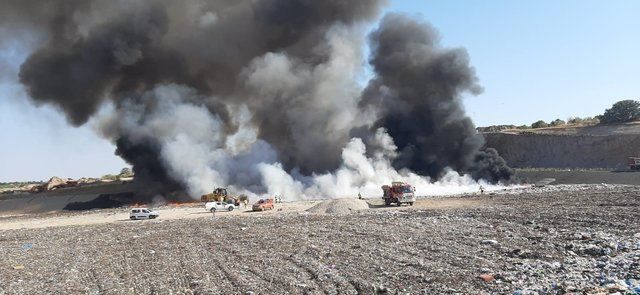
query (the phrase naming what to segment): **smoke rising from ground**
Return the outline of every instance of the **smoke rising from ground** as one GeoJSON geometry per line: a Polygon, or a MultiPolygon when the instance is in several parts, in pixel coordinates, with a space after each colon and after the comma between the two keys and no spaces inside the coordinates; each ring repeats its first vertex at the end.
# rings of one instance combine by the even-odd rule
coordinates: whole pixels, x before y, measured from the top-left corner
{"type": "Polygon", "coordinates": [[[385,127],[397,146],[399,153],[393,164],[396,169],[407,168],[420,174],[436,178],[440,177],[447,167],[462,172],[472,172],[474,176],[492,181],[508,178],[512,173],[495,151],[480,151],[485,142],[482,137],[476,134],[475,127],[470,118],[464,113],[460,96],[462,92],[479,93],[483,90],[478,84],[474,69],[469,64],[469,57],[464,49],[444,49],[439,46],[437,33],[429,25],[399,14],[389,14],[383,18],[379,27],[370,36],[372,54],[370,61],[376,75],[370,82],[361,103],[366,106],[375,106],[380,113],[373,128],[385,127]]]}
{"type": "Polygon", "coordinates": [[[365,88],[359,81],[366,79],[364,47],[367,41],[366,27],[376,20],[385,0],[330,1],[280,0],[238,1],[163,1],[67,1],[44,5],[14,2],[0,4],[1,37],[29,35],[34,42],[33,51],[19,69],[19,79],[35,103],[51,104],[63,111],[71,125],[79,126],[95,117],[97,131],[117,145],[117,154],[133,165],[137,181],[144,181],[157,193],[184,188],[194,198],[219,186],[229,186],[237,192],[281,194],[288,198],[323,196],[339,197],[362,191],[378,194],[381,184],[397,180],[407,180],[419,189],[434,191],[432,180],[440,179],[436,187],[447,187],[443,183],[478,185],[472,178],[493,181],[510,179],[511,171],[494,150],[482,150],[483,142],[461,106],[460,95],[464,92],[478,93],[481,89],[464,49],[441,49],[434,29],[416,19],[398,14],[386,15],[368,39],[372,54],[368,57],[374,73],[365,88]]]}

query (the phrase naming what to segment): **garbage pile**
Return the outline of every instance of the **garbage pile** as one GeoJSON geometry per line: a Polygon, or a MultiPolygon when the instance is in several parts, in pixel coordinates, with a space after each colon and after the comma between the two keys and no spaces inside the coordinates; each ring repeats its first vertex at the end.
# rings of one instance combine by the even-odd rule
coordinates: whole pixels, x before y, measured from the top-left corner
{"type": "Polygon", "coordinates": [[[306,210],[306,211],[310,213],[321,214],[347,214],[352,213],[359,210],[369,209],[369,205],[366,201],[357,199],[336,199],[324,201],[306,210]]]}

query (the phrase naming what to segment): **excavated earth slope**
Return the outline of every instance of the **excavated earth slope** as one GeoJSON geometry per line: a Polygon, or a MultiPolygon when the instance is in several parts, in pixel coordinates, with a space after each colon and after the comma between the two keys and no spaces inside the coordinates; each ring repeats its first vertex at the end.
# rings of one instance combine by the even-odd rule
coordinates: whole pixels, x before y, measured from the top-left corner
{"type": "Polygon", "coordinates": [[[501,156],[514,168],[614,168],[618,169],[625,168],[627,164],[627,157],[634,156],[640,156],[640,125],[636,124],[610,125],[575,128],[550,128],[518,133],[508,132],[482,133],[486,140],[486,146],[497,149],[501,156]]]}

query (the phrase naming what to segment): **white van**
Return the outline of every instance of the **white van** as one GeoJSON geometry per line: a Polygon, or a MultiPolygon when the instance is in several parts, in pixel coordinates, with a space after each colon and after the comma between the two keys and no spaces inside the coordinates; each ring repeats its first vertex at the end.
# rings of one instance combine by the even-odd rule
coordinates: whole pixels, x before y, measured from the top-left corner
{"type": "Polygon", "coordinates": [[[154,219],[158,217],[159,217],[159,213],[155,211],[151,210],[147,208],[132,208],[130,212],[130,218],[131,220],[144,219],[154,219]]]}

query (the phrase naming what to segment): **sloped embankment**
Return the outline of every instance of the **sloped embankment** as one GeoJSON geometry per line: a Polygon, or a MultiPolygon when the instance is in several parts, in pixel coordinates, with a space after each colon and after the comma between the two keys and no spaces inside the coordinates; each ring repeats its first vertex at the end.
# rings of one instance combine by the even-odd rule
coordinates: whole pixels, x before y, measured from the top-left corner
{"type": "Polygon", "coordinates": [[[486,145],[498,150],[501,156],[514,168],[622,168],[626,166],[628,156],[640,156],[640,134],[591,135],[585,134],[576,135],[560,134],[538,134],[534,133],[520,134],[496,133],[485,133],[486,145]]]}

